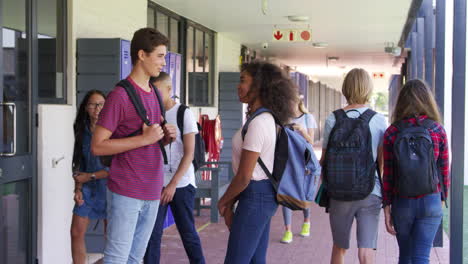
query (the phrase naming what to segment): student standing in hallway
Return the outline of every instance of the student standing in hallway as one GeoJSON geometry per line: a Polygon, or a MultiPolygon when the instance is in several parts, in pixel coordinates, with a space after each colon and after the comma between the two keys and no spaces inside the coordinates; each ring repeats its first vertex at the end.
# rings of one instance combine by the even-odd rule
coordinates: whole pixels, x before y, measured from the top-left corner
{"type": "Polygon", "coordinates": [[[262,62],[254,62],[241,65],[240,83],[238,87],[238,94],[240,102],[248,104],[248,116],[254,115],[256,111],[262,108],[266,108],[273,112],[274,116],[269,112],[261,113],[250,122],[249,128],[244,136],[241,135],[242,128],[236,132],[233,138],[233,149],[232,162],[235,176],[225,193],[218,203],[218,209],[230,231],[225,262],[227,264],[266,263],[266,255],[268,246],[271,218],[275,214],[277,207],[275,190],[270,180],[258,163],[260,157],[269,171],[273,171],[277,129],[275,118],[282,124],[286,124],[294,114],[294,109],[297,105],[297,90],[287,74],[279,67],[270,63],[262,62]],[[233,207],[238,200],[238,205],[234,214],[233,207]]]}
{"type": "Polygon", "coordinates": [[[73,263],[78,264],[86,264],[86,254],[85,235],[90,219],[106,220],[106,178],[108,175],[108,168],[101,163],[99,157],[94,156],[91,152],[91,141],[92,135],[95,129],[99,114],[105,103],[105,95],[101,91],[95,90],[91,90],[85,96],[79,107],[74,126],[75,140],[73,158],[73,168],[75,184],[74,196],[75,204],[73,211],[73,215],[71,229],[71,243],[73,263]]]}
{"type": "MultiPolygon", "coordinates": [[[[156,221],[147,247],[144,259],[144,264],[160,264],[161,251],[161,241],[163,233],[163,227],[169,204],[171,209],[177,228],[182,240],[186,253],[191,264],[205,264],[201,243],[195,227],[193,214],[195,194],[196,189],[194,167],[192,163],[194,158],[195,140],[195,134],[198,133],[198,128],[194,117],[191,110],[187,108],[184,112],[183,117],[183,134],[181,128],[177,126],[178,133],[174,142],[165,147],[168,154],[168,163],[164,167],[164,185],[156,221]]],[[[177,124],[177,116],[181,104],[176,102],[171,98],[172,90],[172,84],[170,76],[166,72],[161,72],[159,76],[150,80],[158,89],[162,96],[165,109],[167,110],[166,115],[167,122],[171,124],[177,124]]]]}
{"type": "MultiPolygon", "coordinates": [[[[308,143],[312,145],[314,141],[314,131],[317,127],[316,121],[312,115],[308,111],[303,102],[302,98],[298,98],[299,101],[297,109],[295,111],[295,118],[290,122],[294,124],[293,129],[297,131],[305,138],[308,143]]],[[[292,216],[292,210],[282,205],[283,218],[285,227],[285,232],[281,240],[282,243],[291,243],[293,239],[293,236],[291,228],[292,216]]],[[[310,208],[302,210],[304,217],[304,221],[299,236],[306,237],[310,236],[310,208]]]]}
{"type": "Polygon", "coordinates": [[[150,76],[158,76],[165,64],[165,56],[167,52],[168,39],[158,31],[152,28],[141,28],[134,33],[131,43],[131,56],[133,68],[127,79],[133,86],[145,107],[151,126],[144,124],[123,87],[116,87],[108,96],[105,107],[101,112],[92,141],[92,150],[95,155],[114,155],[110,169],[108,183],[108,225],[106,245],[104,253],[104,264],[119,263],[139,264],[142,260],[156,219],[164,176],[162,151],[158,142],[162,141],[165,146],[175,138],[176,128],[172,125],[163,123],[163,119],[158,100],[154,90],[149,82],[150,76]],[[127,136],[141,129],[141,133],[135,136],[127,136]]]}
{"type": "Polygon", "coordinates": [[[386,131],[384,137],[384,158],[385,164],[383,180],[383,198],[386,229],[391,234],[396,235],[399,247],[399,264],[416,263],[429,263],[430,252],[443,215],[442,204],[448,195],[449,183],[449,152],[447,136],[441,122],[440,114],[431,91],[422,80],[410,80],[401,88],[392,118],[393,123],[386,131]],[[423,140],[411,138],[409,147],[412,151],[406,153],[400,146],[405,146],[401,139],[405,138],[418,127],[426,130],[427,135],[426,144],[423,140]],[[410,166],[414,168],[407,168],[404,159],[416,161],[419,166],[410,166]],[[431,178],[431,187],[425,190],[420,188],[431,178]],[[430,161],[425,164],[418,162],[423,160],[430,161]]]}

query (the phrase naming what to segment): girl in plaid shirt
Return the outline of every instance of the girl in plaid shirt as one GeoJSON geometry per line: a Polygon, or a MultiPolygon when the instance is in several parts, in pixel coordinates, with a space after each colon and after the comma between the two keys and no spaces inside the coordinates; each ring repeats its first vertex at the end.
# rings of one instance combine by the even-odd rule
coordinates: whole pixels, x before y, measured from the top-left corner
{"type": "Polygon", "coordinates": [[[396,187],[398,175],[394,169],[395,162],[393,150],[394,144],[399,131],[395,125],[391,125],[384,134],[384,163],[383,186],[383,199],[386,229],[391,234],[396,235],[399,246],[399,263],[429,263],[429,258],[431,247],[442,218],[442,203],[448,193],[449,181],[449,154],[447,136],[441,122],[440,114],[431,91],[422,80],[411,80],[404,85],[399,94],[392,118],[392,123],[401,122],[406,123],[412,126],[427,119],[434,121],[432,126],[428,129],[432,140],[434,155],[442,180],[435,192],[414,197],[406,197],[400,196],[396,187]]]}

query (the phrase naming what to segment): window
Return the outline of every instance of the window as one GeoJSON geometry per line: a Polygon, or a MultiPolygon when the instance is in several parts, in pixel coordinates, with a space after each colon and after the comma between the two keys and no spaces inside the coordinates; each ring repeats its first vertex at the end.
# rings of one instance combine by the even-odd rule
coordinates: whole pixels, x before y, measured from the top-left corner
{"type": "Polygon", "coordinates": [[[181,18],[170,11],[163,8],[151,2],[149,2],[147,13],[147,26],[155,28],[163,34],[170,39],[168,50],[175,53],[182,53],[179,49],[179,35],[180,37],[179,28],[179,22],[181,18]]]}
{"type": "Polygon", "coordinates": [[[38,89],[39,101],[42,103],[66,103],[66,84],[65,71],[66,64],[65,47],[66,11],[65,1],[61,0],[38,0],[37,24],[38,32],[38,89]]]}
{"type": "Polygon", "coordinates": [[[212,106],[214,103],[214,74],[210,69],[212,68],[214,55],[213,45],[214,41],[214,32],[193,23],[190,23],[187,32],[187,64],[188,84],[189,104],[195,106],[212,106]]]}
{"type": "Polygon", "coordinates": [[[149,27],[153,27],[157,29],[168,37],[170,41],[168,51],[182,54],[183,65],[181,65],[182,72],[181,81],[181,101],[184,102],[188,93],[188,103],[193,106],[213,106],[214,102],[214,32],[198,24],[180,16],[150,1],[149,0],[147,15],[148,17],[147,22],[149,27]]]}

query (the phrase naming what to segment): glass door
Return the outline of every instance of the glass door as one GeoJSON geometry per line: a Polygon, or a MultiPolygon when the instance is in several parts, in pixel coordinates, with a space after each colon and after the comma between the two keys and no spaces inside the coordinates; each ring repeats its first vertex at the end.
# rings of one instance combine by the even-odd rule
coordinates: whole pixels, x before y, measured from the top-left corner
{"type": "Polygon", "coordinates": [[[32,156],[31,103],[31,90],[29,78],[31,70],[29,41],[27,31],[26,0],[0,0],[0,122],[2,126],[0,130],[0,263],[29,263],[31,259],[32,237],[32,214],[31,199],[33,168],[35,161],[32,156]]]}

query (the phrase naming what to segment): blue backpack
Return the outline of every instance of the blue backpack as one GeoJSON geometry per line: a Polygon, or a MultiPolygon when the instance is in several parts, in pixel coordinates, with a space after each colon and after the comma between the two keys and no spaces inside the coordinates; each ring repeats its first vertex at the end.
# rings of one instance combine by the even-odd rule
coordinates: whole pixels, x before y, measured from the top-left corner
{"type": "Polygon", "coordinates": [[[271,111],[265,108],[260,108],[249,117],[242,129],[242,138],[244,139],[250,122],[257,116],[263,113],[268,112],[272,114],[279,129],[277,135],[274,159],[273,173],[271,173],[259,157],[258,162],[272,183],[276,191],[276,199],[278,203],[293,210],[301,210],[309,208],[310,204],[314,199],[314,194],[317,188],[321,167],[310,144],[298,133],[293,130],[291,126],[283,126],[273,114],[271,111]]]}

